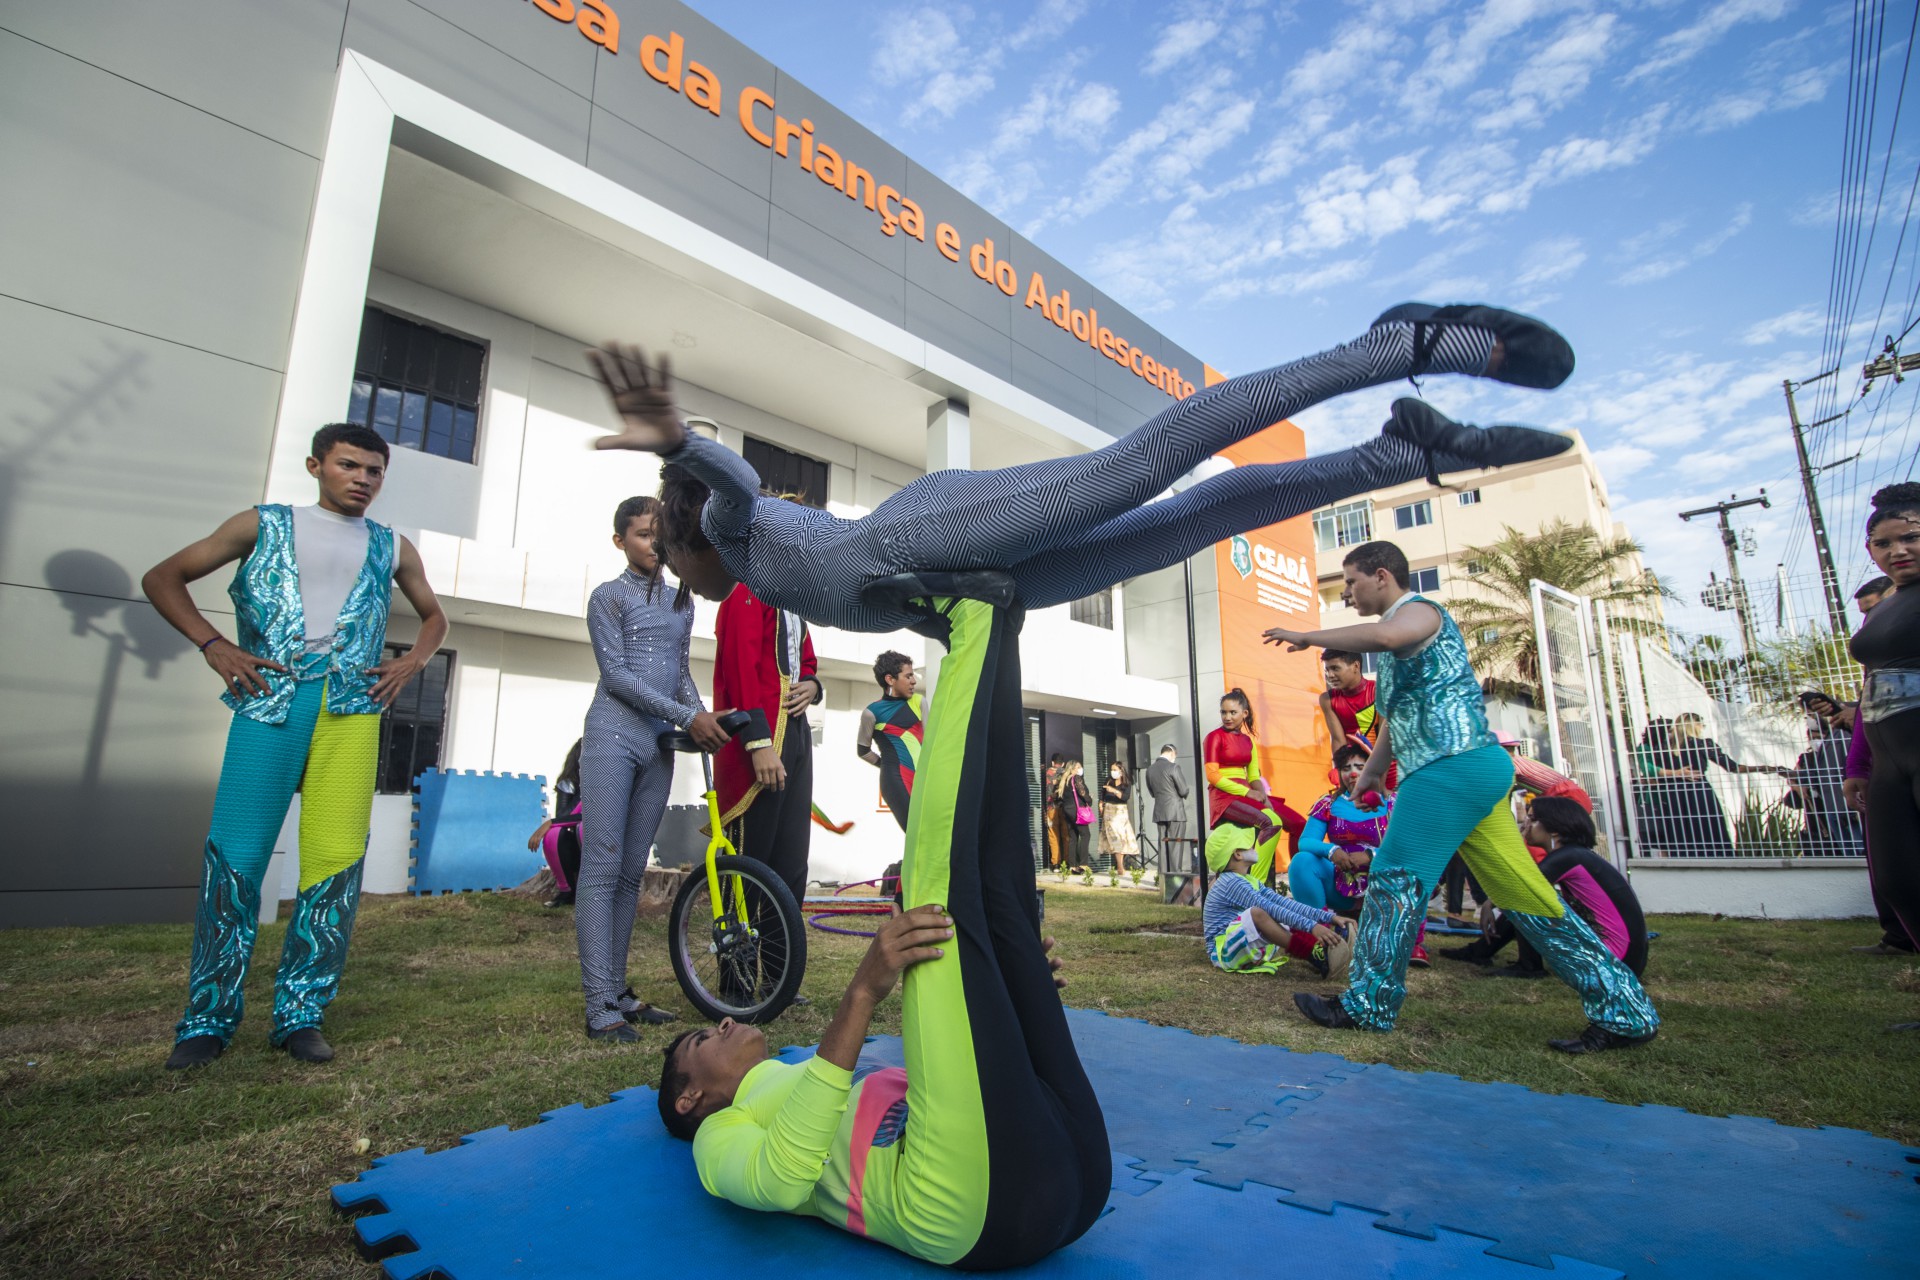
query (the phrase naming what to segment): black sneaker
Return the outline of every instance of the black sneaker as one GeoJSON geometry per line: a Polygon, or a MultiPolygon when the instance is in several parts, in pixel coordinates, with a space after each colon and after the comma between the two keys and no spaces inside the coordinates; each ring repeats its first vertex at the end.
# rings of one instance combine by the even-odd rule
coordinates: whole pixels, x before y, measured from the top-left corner
{"type": "Polygon", "coordinates": [[[571,891],[560,891],[553,898],[545,902],[544,906],[551,909],[574,906],[575,894],[571,891]]]}
{"type": "Polygon", "coordinates": [[[1626,1036],[1594,1024],[1589,1023],[1576,1039],[1549,1040],[1549,1046],[1559,1052],[1576,1055],[1594,1053],[1643,1045],[1653,1040],[1657,1034],[1657,1030],[1637,1037],[1626,1036]]]}
{"type": "Polygon", "coordinates": [[[657,1008],[639,999],[630,986],[617,999],[622,1002],[631,1001],[637,1006],[630,1010],[619,1004],[609,1005],[608,1008],[615,1009],[627,1024],[659,1025],[676,1020],[677,1014],[657,1008]]]}
{"type": "Polygon", "coordinates": [[[1404,303],[1389,310],[1374,320],[1374,326],[1405,321],[1415,325],[1415,360],[1409,376],[1417,377],[1426,372],[1441,330],[1448,325],[1476,328],[1493,333],[1500,341],[1503,353],[1500,366],[1481,375],[1514,385],[1540,389],[1555,389],[1571,375],[1575,362],[1574,352],[1564,337],[1540,320],[1514,312],[1477,304],[1436,305],[1420,303],[1404,303]]]}
{"type": "Polygon", "coordinates": [[[589,1023],[586,1027],[587,1038],[594,1041],[625,1043],[637,1043],[641,1037],[625,1020],[606,1027],[596,1028],[589,1023]]]}
{"type": "Polygon", "coordinates": [[[1297,1008],[1303,1016],[1324,1027],[1335,1029],[1354,1029],[1359,1025],[1346,1010],[1338,997],[1329,997],[1307,992],[1295,992],[1293,998],[1297,1008]]]}
{"type": "Polygon", "coordinates": [[[310,1063],[323,1063],[333,1060],[334,1050],[323,1037],[317,1027],[304,1027],[291,1032],[279,1045],[295,1060],[310,1063]]]}
{"type": "Polygon", "coordinates": [[[1436,948],[1434,953],[1443,958],[1459,961],[1485,967],[1491,965],[1492,961],[1486,950],[1483,942],[1477,941],[1472,943],[1457,946],[1436,948]]]}
{"type": "Polygon", "coordinates": [[[218,1036],[209,1034],[188,1037],[177,1042],[165,1063],[165,1069],[172,1072],[210,1064],[223,1054],[227,1042],[218,1036]]]}
{"type": "Polygon", "coordinates": [[[1324,980],[1330,977],[1331,969],[1327,954],[1327,945],[1323,942],[1317,940],[1306,958],[1309,965],[1318,977],[1324,980]]]}
{"type": "Polygon", "coordinates": [[[1483,428],[1455,422],[1422,400],[1404,396],[1392,404],[1389,417],[1381,434],[1411,442],[1425,450],[1429,482],[1438,485],[1440,474],[1510,465],[1557,456],[1573,446],[1573,438],[1555,432],[1520,426],[1495,426],[1483,428]]]}

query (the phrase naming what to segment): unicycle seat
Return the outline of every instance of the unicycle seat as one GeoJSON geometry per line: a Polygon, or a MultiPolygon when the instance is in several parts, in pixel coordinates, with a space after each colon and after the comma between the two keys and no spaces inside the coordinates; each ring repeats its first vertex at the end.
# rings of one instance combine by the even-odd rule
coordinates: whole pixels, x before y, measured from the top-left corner
{"type": "MultiPolygon", "coordinates": [[[[681,752],[686,753],[699,753],[702,749],[688,732],[678,729],[673,729],[659,735],[657,740],[659,748],[663,753],[681,752]]],[[[735,710],[716,716],[717,723],[730,736],[736,736],[749,725],[752,718],[751,713],[744,710],[735,710]]]]}

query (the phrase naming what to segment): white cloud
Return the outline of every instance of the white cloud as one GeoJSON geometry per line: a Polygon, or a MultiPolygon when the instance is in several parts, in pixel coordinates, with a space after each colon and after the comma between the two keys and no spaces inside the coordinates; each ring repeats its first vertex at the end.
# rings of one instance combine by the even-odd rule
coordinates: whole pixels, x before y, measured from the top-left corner
{"type": "Polygon", "coordinates": [[[1655,43],[1650,57],[1629,73],[1624,82],[1631,83],[1670,69],[1689,61],[1716,43],[1735,27],[1747,22],[1768,22],[1778,20],[1792,7],[1792,0],[1721,0],[1707,14],[1694,24],[1671,33],[1655,43]]]}
{"type": "Polygon", "coordinates": [[[1008,37],[1006,43],[1009,48],[1019,50],[1053,39],[1066,32],[1083,16],[1089,7],[1088,0],[1041,0],[1025,23],[1008,37]]]}
{"type": "Polygon", "coordinates": [[[1652,258],[1628,269],[1617,278],[1617,283],[1629,285],[1647,283],[1666,278],[1715,253],[1752,223],[1752,205],[1743,203],[1724,227],[1682,250],[1652,258]]]}
{"type": "Polygon", "coordinates": [[[1283,101],[1330,96],[1363,76],[1396,77],[1400,66],[1388,56],[1400,42],[1399,32],[1372,12],[1342,27],[1329,45],[1304,55],[1287,75],[1282,94],[1283,101]]]}
{"type": "Polygon", "coordinates": [[[1438,111],[1447,95],[1460,91],[1477,80],[1493,53],[1533,19],[1558,11],[1549,0],[1487,0],[1462,24],[1456,36],[1452,23],[1443,18],[1435,23],[1428,40],[1428,55],[1420,67],[1408,77],[1400,96],[1410,112],[1426,115],[1438,111]]]}
{"type": "Polygon", "coordinates": [[[1514,278],[1514,287],[1526,289],[1561,280],[1572,275],[1585,261],[1587,256],[1578,237],[1568,235],[1534,242],[1520,256],[1519,269],[1514,278]]]}
{"type": "Polygon", "coordinates": [[[1795,109],[1823,100],[1831,74],[1828,68],[1808,68],[1789,74],[1784,79],[1738,92],[1719,95],[1697,113],[1694,123],[1702,132],[1714,132],[1739,126],[1763,114],[1795,109]]]}
{"type": "Polygon", "coordinates": [[[1824,314],[1809,307],[1795,309],[1756,323],[1743,332],[1739,340],[1747,346],[1762,346],[1774,344],[1784,337],[1804,338],[1818,335],[1825,327],[1824,314]]]}
{"type": "Polygon", "coordinates": [[[961,29],[973,20],[972,10],[962,7],[949,12],[929,5],[896,11],[883,16],[869,70],[876,81],[886,87],[919,84],[919,96],[902,107],[899,117],[908,127],[930,120],[947,120],[990,92],[1009,51],[1022,50],[1064,33],[1086,12],[1089,0],[1042,0],[1023,25],[1004,38],[985,41],[970,38],[961,29]]]}
{"type": "Polygon", "coordinates": [[[1162,29],[1153,44],[1143,64],[1143,70],[1150,75],[1160,74],[1213,42],[1223,29],[1222,16],[1216,11],[1195,10],[1190,5],[1185,15],[1162,29]]]}
{"type": "Polygon", "coordinates": [[[1567,21],[1544,48],[1533,54],[1511,80],[1505,105],[1493,107],[1476,117],[1474,126],[1482,132],[1496,132],[1511,128],[1538,126],[1545,117],[1584,93],[1596,68],[1606,59],[1613,44],[1616,21],[1614,14],[1579,15],[1567,21]]]}

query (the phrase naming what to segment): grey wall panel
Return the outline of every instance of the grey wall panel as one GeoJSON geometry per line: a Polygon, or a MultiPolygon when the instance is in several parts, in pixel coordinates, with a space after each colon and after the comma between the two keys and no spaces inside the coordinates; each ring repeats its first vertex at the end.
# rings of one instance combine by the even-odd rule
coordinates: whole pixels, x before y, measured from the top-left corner
{"type": "MultiPolygon", "coordinates": [[[[0,686],[0,811],[8,814],[8,839],[0,856],[0,900],[22,891],[80,891],[104,888],[190,889],[195,883],[230,713],[218,702],[218,681],[194,652],[146,605],[88,593],[88,574],[79,570],[67,573],[68,591],[0,585],[0,666],[9,676],[0,686]]],[[[92,568],[95,578],[112,576],[105,562],[92,568]]]]}
{"type": "Polygon", "coordinates": [[[777,206],[770,211],[770,260],[896,325],[905,325],[904,277],[777,206]]]}
{"type": "Polygon", "coordinates": [[[1011,230],[934,174],[909,161],[906,193],[922,206],[927,219],[925,244],[915,241],[906,245],[907,280],[1004,334],[1010,334],[1017,300],[1006,295],[993,283],[976,275],[969,260],[972,247],[992,239],[996,258],[1005,257],[1014,238],[1011,230]],[[949,261],[939,250],[935,241],[938,223],[951,223],[960,237],[958,262],[949,261]]]}
{"type": "MultiPolygon", "coordinates": [[[[196,886],[156,890],[101,890],[83,893],[57,892],[0,892],[0,929],[31,927],[83,927],[125,924],[182,923],[178,957],[183,967],[189,953],[191,934],[184,924],[193,918],[197,903],[196,886]]],[[[179,995],[184,1005],[184,984],[179,995]]]]}
{"type": "Polygon", "coordinates": [[[1096,390],[1093,384],[1077,376],[1016,341],[1012,344],[1011,351],[1015,382],[1090,423],[1095,423],[1097,418],[1096,390]]]}
{"type": "MultiPolygon", "coordinates": [[[[589,99],[408,0],[351,0],[344,40],[346,48],[358,51],[569,158],[584,163],[590,112],[589,99]]],[[[529,36],[565,36],[595,54],[598,47],[568,31],[543,32],[535,23],[529,36]]],[[[560,27],[527,4],[528,18],[560,27]]]]}
{"type": "MultiPolygon", "coordinates": [[[[10,299],[0,298],[0,582],[47,588],[58,558],[103,558],[117,564],[124,584],[105,594],[133,597],[140,575],[162,556],[210,532],[220,521],[259,500],[281,377],[273,372],[10,299]]],[[[206,584],[202,599],[219,601],[225,575],[206,584]]]]}
{"type": "MultiPolygon", "coordinates": [[[[1101,430],[1116,437],[1124,436],[1143,425],[1152,415],[1143,412],[1135,405],[1118,399],[1104,390],[1097,392],[1097,415],[1095,423],[1101,430]]],[[[1173,403],[1172,399],[1163,397],[1169,406],[1173,403]]]]}
{"type": "MultiPolygon", "coordinates": [[[[906,246],[921,247],[908,236],[883,234],[880,215],[864,205],[867,184],[860,184],[862,199],[853,199],[801,167],[796,144],[789,143],[789,156],[775,159],[772,174],[772,197],[775,205],[827,233],[896,274],[904,273],[906,246]]],[[[815,144],[827,143],[844,159],[872,173],[874,184],[884,184],[904,192],[907,179],[905,156],[786,73],[778,73],[774,95],[779,113],[792,121],[811,120],[815,130],[815,144]]]]}
{"type": "MultiPolygon", "coordinates": [[[[773,95],[777,73],[772,63],[685,6],[672,3],[623,3],[618,6],[624,24],[619,62],[601,67],[593,89],[595,103],[761,197],[769,197],[774,154],[744,131],[737,114],[741,89],[754,85],[773,95]],[[640,43],[648,33],[666,39],[674,32],[683,37],[685,61],[699,61],[721,82],[721,113],[717,117],[691,101],[682,90],[677,92],[648,75],[638,59],[640,43]]],[[[766,122],[767,114],[762,107],[757,118],[766,122]]]]}
{"type": "Polygon", "coordinates": [[[912,283],[905,285],[905,326],[928,341],[998,377],[1011,381],[1013,377],[1010,340],[1006,334],[912,283]]]}
{"type": "Polygon", "coordinates": [[[624,186],[761,255],[768,254],[769,201],[650,134],[596,106],[591,147],[587,165],[624,186]]]}
{"type": "Polygon", "coordinates": [[[7,29],[316,157],[323,150],[347,0],[303,0],[299,3],[262,4],[255,0],[197,0],[191,4],[144,3],[113,6],[110,15],[99,6],[76,4],[11,4],[0,10],[0,29],[7,29]]]}
{"type": "Polygon", "coordinates": [[[32,179],[0,183],[0,291],[277,369],[284,359],[318,163],[311,157],[15,35],[0,36],[0,168],[32,179]]]}
{"type": "MultiPolygon", "coordinates": [[[[613,61],[617,56],[583,35],[573,22],[559,22],[526,0],[411,0],[415,4],[582,97],[591,98],[597,65],[613,61]]],[[[623,53],[630,54],[623,21],[619,44],[623,53]]],[[[624,4],[613,0],[608,7],[624,19],[624,4]]]]}

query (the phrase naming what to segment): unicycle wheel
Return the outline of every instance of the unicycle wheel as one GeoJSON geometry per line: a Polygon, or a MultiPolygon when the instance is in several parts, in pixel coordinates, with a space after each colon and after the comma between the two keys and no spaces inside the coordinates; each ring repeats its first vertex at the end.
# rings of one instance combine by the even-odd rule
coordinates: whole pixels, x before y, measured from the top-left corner
{"type": "Polygon", "coordinates": [[[724,912],[716,919],[704,868],[696,864],[675,897],[669,920],[671,960],[676,978],[690,1003],[711,1021],[727,1018],[750,1024],[771,1020],[785,1010],[797,993],[805,970],[806,940],[802,911],[786,884],[765,864],[745,856],[727,855],[714,860],[724,912]],[[745,898],[744,920],[738,913],[736,891],[745,898]]]}

